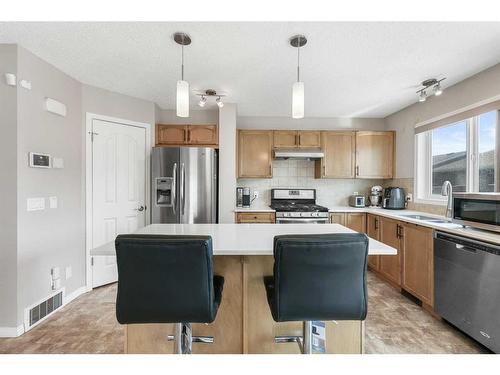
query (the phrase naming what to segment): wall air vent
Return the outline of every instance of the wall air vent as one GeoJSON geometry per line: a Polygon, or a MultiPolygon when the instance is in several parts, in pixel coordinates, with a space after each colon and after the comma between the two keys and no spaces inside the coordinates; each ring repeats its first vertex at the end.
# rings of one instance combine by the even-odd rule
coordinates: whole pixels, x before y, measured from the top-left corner
{"type": "Polygon", "coordinates": [[[34,326],[34,325],[48,316],[53,312],[62,306],[63,298],[63,291],[59,291],[58,293],[45,300],[39,304],[29,309],[28,318],[28,325],[27,330],[34,326]]]}

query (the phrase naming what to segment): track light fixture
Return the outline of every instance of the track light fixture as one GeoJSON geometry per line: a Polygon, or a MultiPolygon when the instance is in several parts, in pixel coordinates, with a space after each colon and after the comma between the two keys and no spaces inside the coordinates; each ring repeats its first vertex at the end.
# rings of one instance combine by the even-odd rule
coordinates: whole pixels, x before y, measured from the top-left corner
{"type": "Polygon", "coordinates": [[[211,97],[215,97],[216,99],[215,101],[218,107],[221,108],[225,105],[224,104],[221,98],[227,95],[223,93],[217,93],[215,90],[211,89],[206,89],[208,90],[198,92],[196,93],[195,94],[201,97],[198,103],[199,107],[205,107],[205,106],[207,102],[207,98],[211,97]]]}
{"type": "Polygon", "coordinates": [[[440,83],[441,82],[447,78],[443,78],[439,80],[432,78],[433,79],[428,79],[422,82],[421,84],[423,87],[416,92],[419,96],[419,102],[425,102],[428,96],[433,94],[436,96],[440,96],[443,92],[443,90],[440,83]]]}

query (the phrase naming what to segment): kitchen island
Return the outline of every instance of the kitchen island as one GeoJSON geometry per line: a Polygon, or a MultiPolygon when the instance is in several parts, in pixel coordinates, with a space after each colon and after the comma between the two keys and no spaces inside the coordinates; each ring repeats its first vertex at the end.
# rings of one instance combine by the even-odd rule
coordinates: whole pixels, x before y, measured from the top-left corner
{"type": "MultiPolygon", "coordinates": [[[[274,337],[280,335],[301,335],[302,322],[289,322],[277,323],[272,319],[262,278],[273,273],[273,240],[276,235],[297,234],[354,233],[350,229],[338,224],[307,225],[301,224],[153,224],[138,230],[137,234],[166,235],[210,235],[213,240],[214,268],[216,273],[225,278],[222,301],[215,321],[210,324],[193,324],[193,335],[215,336],[214,344],[193,344],[193,353],[282,353],[300,353],[297,343],[274,344],[274,337]]],[[[126,326],[125,345],[125,353],[173,353],[173,343],[166,340],[167,336],[173,334],[173,324],[133,324],[126,326]]],[[[326,348],[327,353],[363,353],[364,325],[361,321],[326,322],[327,339],[326,348]]],[[[370,238],[369,255],[396,255],[398,250],[370,238]]]]}

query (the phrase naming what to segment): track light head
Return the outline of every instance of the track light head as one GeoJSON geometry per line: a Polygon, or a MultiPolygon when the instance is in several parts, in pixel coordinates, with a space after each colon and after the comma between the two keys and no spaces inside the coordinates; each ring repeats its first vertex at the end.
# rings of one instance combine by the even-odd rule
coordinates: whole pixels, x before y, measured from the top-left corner
{"type": "Polygon", "coordinates": [[[221,108],[225,105],[224,104],[222,101],[220,96],[216,99],[216,103],[220,109],[221,108]]]}
{"type": "Polygon", "coordinates": [[[199,99],[198,105],[201,107],[205,107],[207,100],[205,96],[203,95],[202,94],[200,101],[199,99]]]}
{"type": "Polygon", "coordinates": [[[437,83],[434,88],[434,95],[436,96],[440,96],[443,92],[442,87],[441,89],[440,83],[437,83]]]}
{"type": "Polygon", "coordinates": [[[419,96],[419,102],[425,102],[427,98],[427,95],[425,91],[421,91],[420,95],[419,96]]]}

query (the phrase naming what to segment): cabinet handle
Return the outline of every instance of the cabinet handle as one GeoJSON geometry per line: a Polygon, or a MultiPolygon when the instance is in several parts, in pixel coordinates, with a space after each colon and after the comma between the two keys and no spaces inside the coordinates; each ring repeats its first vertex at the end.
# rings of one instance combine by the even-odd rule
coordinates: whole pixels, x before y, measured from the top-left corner
{"type": "Polygon", "coordinates": [[[296,133],[295,138],[295,145],[298,146],[298,136],[296,133]]]}
{"type": "Polygon", "coordinates": [[[270,163],[269,168],[269,175],[272,176],[272,166],[270,163]]]}
{"type": "Polygon", "coordinates": [[[301,135],[299,132],[298,137],[298,145],[301,145],[301,135]]]}
{"type": "Polygon", "coordinates": [[[396,229],[396,237],[399,238],[400,238],[399,225],[400,224],[397,224],[396,229]]]}
{"type": "Polygon", "coordinates": [[[323,176],[326,177],[326,167],[327,166],[323,165],[323,176]]]}
{"type": "Polygon", "coordinates": [[[183,139],[185,143],[187,140],[187,129],[184,129],[184,136],[183,139]]]}
{"type": "Polygon", "coordinates": [[[379,229],[378,228],[378,220],[379,219],[375,218],[375,224],[374,222],[375,226],[375,230],[379,229]]]}
{"type": "Polygon", "coordinates": [[[355,171],[356,176],[359,176],[359,166],[356,166],[356,173],[355,171]]]}
{"type": "Polygon", "coordinates": [[[191,133],[189,129],[187,131],[187,139],[189,143],[191,140],[191,133]]]}

